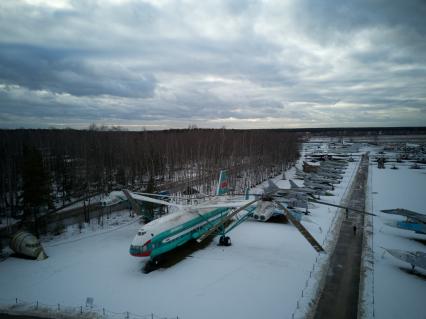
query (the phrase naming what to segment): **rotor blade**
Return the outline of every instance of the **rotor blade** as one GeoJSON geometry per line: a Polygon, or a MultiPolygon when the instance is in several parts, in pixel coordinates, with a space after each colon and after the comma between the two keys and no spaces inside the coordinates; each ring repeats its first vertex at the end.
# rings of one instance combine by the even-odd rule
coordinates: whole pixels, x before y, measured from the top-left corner
{"type": "Polygon", "coordinates": [[[284,206],[280,203],[278,201],[274,200],[275,203],[282,209],[283,209],[286,214],[286,216],[288,219],[298,230],[305,238],[317,252],[322,252],[326,251],[323,248],[308,231],[300,222],[295,219],[285,206],[284,206]]]}
{"type": "Polygon", "coordinates": [[[308,199],[308,201],[320,204],[322,204],[326,205],[340,208],[349,210],[362,214],[374,216],[378,216],[376,214],[367,212],[344,206],[336,204],[333,204],[321,201],[314,199],[308,199]]]}
{"type": "Polygon", "coordinates": [[[221,222],[220,222],[213,227],[211,228],[205,233],[197,239],[198,244],[199,243],[206,239],[209,236],[228,221],[239,212],[250,206],[259,200],[260,200],[260,198],[251,201],[240,207],[234,211],[224,217],[221,222]]]}

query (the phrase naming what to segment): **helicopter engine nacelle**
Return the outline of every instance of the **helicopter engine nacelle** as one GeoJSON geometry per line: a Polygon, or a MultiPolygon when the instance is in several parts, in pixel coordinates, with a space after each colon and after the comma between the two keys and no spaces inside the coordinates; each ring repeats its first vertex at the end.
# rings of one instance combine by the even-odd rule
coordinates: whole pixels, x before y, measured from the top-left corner
{"type": "Polygon", "coordinates": [[[35,259],[40,260],[46,259],[47,257],[41,244],[39,240],[33,235],[27,231],[21,230],[16,233],[12,238],[10,242],[10,246],[13,251],[19,255],[21,255],[35,259]]]}
{"type": "Polygon", "coordinates": [[[257,205],[256,209],[253,215],[254,218],[259,221],[267,221],[273,215],[274,211],[274,207],[273,202],[269,201],[259,201],[257,205]]]}

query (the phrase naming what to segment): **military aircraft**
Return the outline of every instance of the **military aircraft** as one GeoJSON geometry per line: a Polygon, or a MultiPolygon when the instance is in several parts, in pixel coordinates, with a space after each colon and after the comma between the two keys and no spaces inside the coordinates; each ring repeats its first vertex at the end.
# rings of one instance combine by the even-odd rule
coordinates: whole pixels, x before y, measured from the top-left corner
{"type": "Polygon", "coordinates": [[[324,252],[322,247],[300,222],[302,214],[300,211],[295,211],[288,207],[282,196],[286,194],[297,196],[310,194],[313,190],[300,187],[296,189],[281,189],[271,181],[268,181],[268,186],[264,188],[262,194],[246,195],[243,199],[220,196],[226,193],[224,189],[227,184],[222,178],[226,178],[226,174],[221,175],[215,197],[209,197],[204,202],[193,205],[182,205],[123,190],[123,192],[131,204],[136,213],[139,209],[138,202],[148,202],[175,207],[176,211],[154,220],[144,225],[139,229],[130,246],[130,255],[150,258],[145,267],[146,272],[154,269],[163,255],[192,240],[200,242],[212,235],[220,234],[219,245],[229,246],[231,242],[228,233],[250,217],[257,215],[259,221],[265,221],[279,211],[295,226],[317,252],[324,252]],[[281,197],[276,195],[281,193],[281,197]]]}
{"type": "Polygon", "coordinates": [[[319,170],[316,174],[320,176],[325,177],[330,179],[339,180],[343,179],[343,178],[340,174],[336,173],[333,173],[325,171],[319,170]]]}
{"type": "Polygon", "coordinates": [[[316,175],[309,175],[311,176],[307,176],[303,179],[312,182],[329,185],[334,187],[335,184],[339,184],[341,182],[337,180],[334,180],[323,177],[316,175]]]}
{"type": "Polygon", "coordinates": [[[341,161],[335,161],[327,160],[325,161],[321,161],[320,164],[323,167],[329,167],[341,169],[347,167],[347,162],[341,161]]]}
{"type": "Polygon", "coordinates": [[[326,183],[316,182],[315,180],[305,179],[304,182],[304,186],[308,187],[309,188],[316,189],[324,191],[329,191],[334,190],[334,186],[333,186],[330,184],[326,183]]]}
{"type": "Polygon", "coordinates": [[[304,193],[312,196],[317,195],[324,195],[325,193],[324,189],[317,189],[313,187],[302,187],[297,185],[293,180],[289,180],[291,188],[289,189],[291,190],[284,190],[282,189],[277,192],[280,193],[288,191],[286,192],[291,192],[304,193]]]}
{"type": "Polygon", "coordinates": [[[323,172],[324,173],[335,174],[340,175],[344,174],[344,170],[340,169],[338,169],[330,167],[326,167],[320,166],[320,168],[318,172],[319,173],[323,172]]]}
{"type": "Polygon", "coordinates": [[[389,249],[382,247],[384,250],[394,257],[404,262],[406,262],[410,264],[413,272],[416,266],[421,268],[426,269],[426,253],[420,251],[416,251],[414,252],[396,249],[389,249]]]}
{"type": "Polygon", "coordinates": [[[247,193],[244,198],[225,197],[227,185],[227,175],[221,173],[215,197],[208,197],[204,202],[193,205],[183,205],[170,202],[126,190],[112,193],[114,199],[107,198],[103,200],[104,205],[119,202],[125,196],[132,206],[132,210],[136,213],[140,212],[140,202],[147,202],[174,207],[176,211],[149,222],[141,227],[132,241],[130,248],[130,255],[150,258],[145,267],[146,272],[153,269],[164,254],[192,240],[200,241],[213,234],[220,233],[219,245],[230,246],[230,237],[225,235],[251,216],[260,221],[265,221],[280,212],[296,227],[315,249],[319,252],[324,250],[316,240],[309,233],[300,222],[303,213],[297,210],[288,208],[284,200],[274,198],[274,194],[279,188],[271,182],[267,187],[263,189],[263,194],[252,195],[255,199],[250,199],[247,193]]]}
{"type": "Polygon", "coordinates": [[[406,217],[406,221],[389,221],[385,222],[386,225],[402,229],[409,230],[422,234],[426,234],[426,215],[405,209],[398,208],[396,209],[391,209],[381,210],[381,212],[388,214],[401,216],[406,217]]]}
{"type": "Polygon", "coordinates": [[[300,179],[306,179],[321,183],[338,184],[340,183],[340,180],[336,178],[332,177],[325,177],[320,175],[316,173],[306,173],[296,168],[296,177],[300,179]]]}

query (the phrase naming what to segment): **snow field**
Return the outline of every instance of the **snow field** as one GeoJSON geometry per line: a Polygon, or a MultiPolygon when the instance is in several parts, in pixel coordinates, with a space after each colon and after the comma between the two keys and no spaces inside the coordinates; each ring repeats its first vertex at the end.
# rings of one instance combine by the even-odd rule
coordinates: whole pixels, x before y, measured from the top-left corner
{"type": "MultiPolygon", "coordinates": [[[[146,260],[130,256],[128,252],[130,244],[140,225],[128,216],[128,211],[116,215],[117,225],[108,226],[107,230],[94,229],[81,234],[76,232],[75,228],[60,238],[56,238],[44,243],[49,258],[41,262],[12,258],[0,263],[0,299],[12,302],[17,298],[29,301],[39,301],[49,304],[84,305],[87,297],[93,297],[95,306],[119,313],[128,312],[142,315],[152,313],[162,317],[197,318],[281,318],[302,317],[309,309],[309,305],[317,290],[322,271],[329,254],[318,255],[296,228],[290,224],[262,223],[248,220],[230,233],[233,243],[231,247],[217,247],[217,238],[207,247],[194,253],[170,268],[163,268],[147,274],[141,272],[146,260]]],[[[334,227],[339,224],[339,215],[336,208],[316,205],[310,208],[311,215],[301,221],[328,253],[333,245],[334,227]]],[[[335,196],[321,199],[339,204],[344,195],[358,165],[350,162],[341,184],[336,185],[335,196]]],[[[276,181],[281,188],[286,182],[277,177],[276,181]]],[[[291,171],[285,174],[291,178],[291,171]]]]}
{"type": "Polygon", "coordinates": [[[364,281],[364,289],[362,301],[363,318],[425,318],[424,304],[426,293],[426,271],[416,267],[416,274],[412,274],[410,265],[399,260],[384,252],[381,247],[400,249],[410,251],[426,251],[425,245],[417,240],[426,241],[426,235],[418,234],[412,231],[404,230],[388,226],[385,222],[395,220],[404,220],[403,217],[381,213],[380,210],[394,208],[404,208],[421,213],[425,213],[426,201],[425,193],[426,185],[426,177],[425,170],[411,170],[406,163],[396,164],[399,170],[391,170],[388,164],[385,169],[378,169],[376,163],[372,163],[369,172],[369,187],[367,205],[378,217],[370,218],[366,229],[367,241],[369,251],[365,260],[366,274],[364,281]]]}

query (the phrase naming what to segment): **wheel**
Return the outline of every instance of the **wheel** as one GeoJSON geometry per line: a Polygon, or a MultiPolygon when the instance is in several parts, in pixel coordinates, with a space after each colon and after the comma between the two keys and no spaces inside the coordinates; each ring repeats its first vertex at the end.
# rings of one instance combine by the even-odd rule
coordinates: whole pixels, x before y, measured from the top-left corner
{"type": "Polygon", "coordinates": [[[226,236],[225,238],[224,236],[224,246],[230,246],[231,244],[231,242],[230,237],[226,236]]]}
{"type": "Polygon", "coordinates": [[[220,236],[219,241],[219,246],[224,246],[225,244],[225,236],[220,236]]]}
{"type": "Polygon", "coordinates": [[[154,258],[146,262],[145,267],[144,265],[143,272],[145,273],[149,273],[157,269],[158,269],[159,264],[159,260],[158,258],[154,258]]]}

